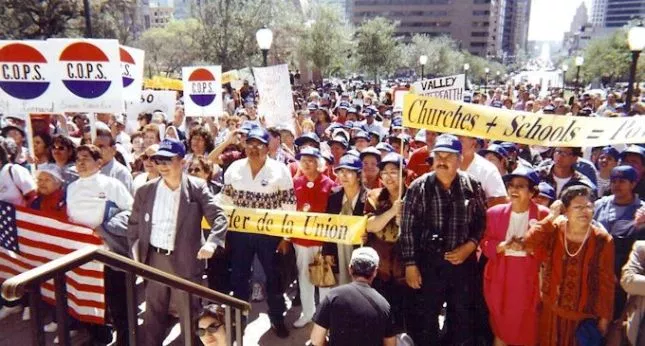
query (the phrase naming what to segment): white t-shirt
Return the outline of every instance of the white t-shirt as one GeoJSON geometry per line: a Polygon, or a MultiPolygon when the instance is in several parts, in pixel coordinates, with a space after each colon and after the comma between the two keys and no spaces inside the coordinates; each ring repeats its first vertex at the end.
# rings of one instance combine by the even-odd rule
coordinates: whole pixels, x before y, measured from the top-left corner
{"type": "Polygon", "coordinates": [[[16,205],[23,206],[25,205],[24,195],[36,190],[36,184],[34,179],[30,172],[22,166],[15,164],[5,164],[0,170],[0,201],[2,201],[16,205]]]}
{"type": "Polygon", "coordinates": [[[476,180],[480,182],[487,198],[502,197],[507,197],[507,192],[500,173],[496,166],[478,154],[475,154],[474,159],[466,170],[467,173],[473,176],[476,180]]]}
{"type": "Polygon", "coordinates": [[[563,188],[571,179],[571,177],[563,178],[555,177],[557,176],[553,175],[554,180],[556,183],[556,196],[559,197],[561,192],[563,188]]]}
{"type": "MultiPolygon", "coordinates": [[[[528,211],[520,213],[511,212],[508,229],[506,233],[505,241],[510,241],[514,237],[519,238],[523,238],[528,230],[529,226],[529,215],[528,211]]],[[[505,251],[505,256],[523,257],[527,256],[525,251],[518,251],[509,249],[505,251]]]]}
{"type": "Polygon", "coordinates": [[[109,201],[113,202],[120,210],[132,210],[133,198],[131,194],[121,182],[114,178],[109,177],[100,173],[97,173],[91,176],[83,178],[81,177],[68,186],[67,195],[67,211],[71,221],[94,229],[103,223],[105,214],[106,203],[109,201]]]}

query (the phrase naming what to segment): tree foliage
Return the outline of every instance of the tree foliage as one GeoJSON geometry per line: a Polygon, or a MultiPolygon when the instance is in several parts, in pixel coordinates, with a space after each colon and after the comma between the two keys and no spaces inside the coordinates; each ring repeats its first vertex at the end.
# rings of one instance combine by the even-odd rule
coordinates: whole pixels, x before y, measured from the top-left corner
{"type": "Polygon", "coordinates": [[[343,74],[348,66],[347,61],[352,55],[352,42],[353,30],[350,25],[344,22],[338,8],[329,6],[317,6],[312,9],[309,18],[312,18],[305,23],[305,27],[299,39],[298,48],[301,55],[324,75],[343,74]]]}
{"type": "Polygon", "coordinates": [[[182,66],[189,66],[200,59],[199,53],[200,49],[198,35],[203,28],[197,19],[186,19],[186,20],[174,21],[170,22],[165,28],[153,28],[145,31],[137,42],[137,46],[146,52],[146,73],[149,77],[160,74],[179,76],[182,66]]]}
{"type": "Polygon", "coordinates": [[[70,29],[69,22],[83,15],[79,0],[50,0],[46,1],[36,0],[3,0],[0,6],[0,38],[5,39],[43,39],[55,37],[66,37],[70,29]]]}
{"type": "Polygon", "coordinates": [[[398,24],[390,21],[382,17],[377,17],[366,21],[357,29],[356,36],[356,53],[358,61],[358,70],[366,72],[371,76],[376,77],[378,73],[385,73],[392,72],[399,64],[401,53],[398,42],[394,37],[395,29],[398,24]]]}

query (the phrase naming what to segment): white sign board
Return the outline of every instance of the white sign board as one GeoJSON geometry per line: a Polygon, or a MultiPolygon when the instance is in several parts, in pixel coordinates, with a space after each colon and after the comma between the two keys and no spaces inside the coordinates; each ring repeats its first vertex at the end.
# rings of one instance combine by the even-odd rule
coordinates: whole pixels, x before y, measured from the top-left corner
{"type": "Polygon", "coordinates": [[[266,121],[267,127],[279,126],[288,128],[294,131],[293,116],[294,108],[290,78],[287,65],[283,64],[267,67],[253,68],[253,72],[255,77],[255,81],[259,95],[258,114],[265,117],[266,121]]]}
{"type": "Polygon", "coordinates": [[[132,122],[131,128],[137,129],[138,125],[137,120],[139,113],[153,113],[156,111],[160,111],[165,113],[168,119],[172,119],[174,115],[176,103],[176,98],[177,92],[173,90],[152,90],[146,89],[141,92],[139,100],[126,102],[126,110],[128,122],[132,122]]]}
{"type": "Polygon", "coordinates": [[[182,70],[182,75],[184,94],[184,104],[186,116],[214,116],[218,117],[223,111],[222,86],[222,73],[221,66],[199,66],[197,67],[184,67],[182,70]]]}
{"type": "Polygon", "coordinates": [[[411,87],[411,92],[418,95],[458,101],[463,101],[465,86],[465,75],[463,74],[456,75],[424,80],[414,83],[411,87]]]}
{"type": "Polygon", "coordinates": [[[144,51],[142,50],[125,46],[120,46],[119,50],[122,76],[123,90],[123,99],[126,101],[137,101],[140,96],[142,88],[144,75],[144,51]]]}
{"type": "Polygon", "coordinates": [[[123,108],[123,87],[121,67],[119,52],[119,44],[117,40],[90,39],[50,39],[46,42],[53,53],[54,66],[56,75],[54,86],[54,111],[59,112],[121,112],[123,108]]]}
{"type": "Polygon", "coordinates": [[[53,82],[56,78],[51,53],[45,41],[0,41],[0,112],[11,114],[23,114],[33,112],[53,112],[54,92],[55,86],[53,82]]]}

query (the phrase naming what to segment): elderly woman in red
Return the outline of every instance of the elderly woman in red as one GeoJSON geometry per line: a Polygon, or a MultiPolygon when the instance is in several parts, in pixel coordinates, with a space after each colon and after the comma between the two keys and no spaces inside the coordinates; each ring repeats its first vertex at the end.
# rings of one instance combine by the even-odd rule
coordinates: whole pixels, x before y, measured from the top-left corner
{"type": "Polygon", "coordinates": [[[525,250],[534,253],[537,258],[544,262],[544,269],[542,279],[542,305],[539,318],[539,345],[565,345],[600,344],[602,337],[606,334],[609,322],[612,318],[615,286],[614,266],[614,243],[612,238],[603,227],[592,223],[593,205],[593,193],[587,185],[573,185],[564,190],[559,201],[553,202],[549,216],[531,228],[525,239],[525,250]],[[558,217],[561,211],[567,217],[558,217]]]}
{"type": "Polygon", "coordinates": [[[537,341],[537,324],[539,296],[538,292],[539,282],[539,263],[537,258],[523,249],[522,241],[529,229],[529,225],[547,216],[549,211],[546,207],[540,206],[531,201],[539,183],[539,176],[532,169],[521,166],[509,174],[504,177],[511,203],[498,205],[487,209],[487,227],[481,244],[483,253],[488,259],[484,273],[484,296],[489,310],[490,324],[495,336],[495,345],[535,345],[537,341]]]}

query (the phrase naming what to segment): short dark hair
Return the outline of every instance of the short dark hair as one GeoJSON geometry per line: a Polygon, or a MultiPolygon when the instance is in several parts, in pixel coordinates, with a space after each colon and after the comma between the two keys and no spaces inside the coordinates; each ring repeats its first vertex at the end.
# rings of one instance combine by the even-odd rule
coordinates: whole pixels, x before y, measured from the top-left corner
{"type": "Polygon", "coordinates": [[[110,146],[115,146],[116,144],[116,142],[112,134],[109,130],[103,129],[97,129],[96,132],[96,137],[106,137],[110,139],[110,146]]]}
{"type": "Polygon", "coordinates": [[[100,160],[102,156],[101,157],[101,152],[99,148],[92,144],[86,144],[79,146],[77,149],[77,154],[81,152],[85,152],[89,153],[92,158],[96,161],[100,160]]]}
{"type": "Polygon", "coordinates": [[[593,200],[594,196],[593,192],[590,187],[582,185],[575,185],[565,189],[562,193],[560,199],[564,203],[565,209],[569,207],[573,199],[579,196],[587,197],[588,199],[593,200]]]}
{"type": "Polygon", "coordinates": [[[198,321],[202,318],[207,317],[211,317],[215,319],[220,323],[225,323],[225,309],[221,305],[215,304],[210,304],[203,307],[202,311],[200,312],[196,318],[196,321],[198,321]]]}
{"type": "Polygon", "coordinates": [[[53,147],[53,145],[58,144],[59,144],[67,148],[71,151],[70,157],[68,158],[68,162],[65,163],[67,164],[75,162],[76,158],[76,154],[77,148],[76,144],[67,136],[60,134],[57,135],[55,135],[52,139],[52,145],[50,148],[50,152],[53,147]]]}
{"type": "Polygon", "coordinates": [[[188,143],[187,147],[189,152],[193,152],[190,145],[190,141],[193,137],[198,136],[203,138],[205,142],[205,153],[208,155],[214,148],[214,140],[212,135],[210,131],[205,127],[200,125],[195,127],[190,130],[189,136],[188,143]]]}

